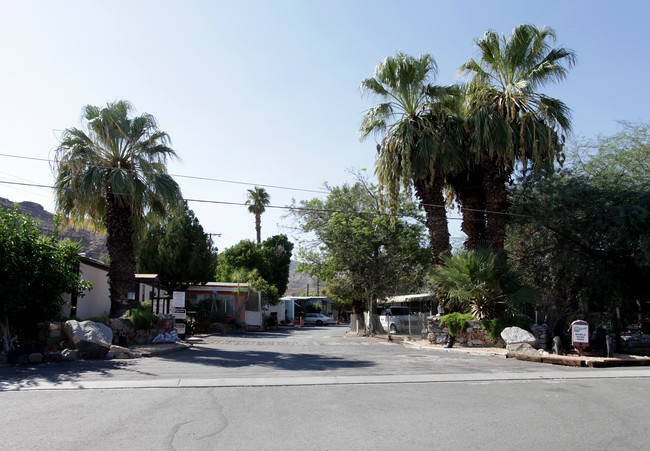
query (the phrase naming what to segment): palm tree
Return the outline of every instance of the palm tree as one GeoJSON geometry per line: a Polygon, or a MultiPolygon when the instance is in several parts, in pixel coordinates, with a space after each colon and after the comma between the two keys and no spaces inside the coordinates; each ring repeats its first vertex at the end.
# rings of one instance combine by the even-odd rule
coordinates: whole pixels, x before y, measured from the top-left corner
{"type": "Polygon", "coordinates": [[[134,227],[145,212],[150,210],[164,214],[168,205],[178,203],[181,198],[180,188],[167,172],[166,163],[169,158],[177,158],[175,151],[168,146],[170,137],[159,129],[154,117],[146,113],[134,118],[128,118],[133,108],[127,101],[116,101],[108,104],[104,108],[88,105],[83,108],[83,118],[86,122],[86,131],[72,127],[63,132],[61,143],[56,150],[56,162],[57,178],[55,183],[57,212],[79,224],[91,223],[107,232],[107,247],[111,261],[109,273],[111,304],[111,316],[117,316],[129,307],[128,294],[135,286],[135,263],[133,237],[134,227]]]}
{"type": "Polygon", "coordinates": [[[377,148],[378,152],[375,171],[381,185],[387,189],[392,209],[396,211],[400,188],[410,190],[412,184],[426,214],[426,224],[430,235],[433,263],[441,262],[440,255],[450,251],[449,233],[443,191],[446,173],[456,162],[455,142],[446,138],[447,124],[445,107],[447,103],[446,99],[450,94],[447,88],[427,85],[428,79],[436,75],[437,67],[434,58],[427,54],[417,58],[401,53],[388,57],[376,66],[373,78],[364,79],[361,84],[362,92],[380,97],[381,102],[366,112],[363,118],[360,133],[362,141],[372,134],[382,136],[377,148]]]}
{"type": "Polygon", "coordinates": [[[248,189],[248,198],[245,204],[248,205],[248,212],[255,214],[255,224],[257,240],[257,244],[261,245],[261,214],[265,212],[265,207],[270,204],[270,197],[267,191],[264,188],[256,187],[253,189],[248,189]]]}
{"type": "Polygon", "coordinates": [[[476,43],[480,50],[480,60],[471,59],[460,68],[471,77],[467,90],[468,120],[472,141],[470,145],[483,172],[482,185],[487,213],[485,236],[486,243],[493,248],[502,249],[505,232],[507,205],[507,185],[518,162],[522,164],[524,171],[531,161],[535,167],[552,166],[554,159],[561,160],[564,140],[571,127],[568,108],[563,102],[540,93],[539,89],[549,83],[563,80],[576,60],[575,52],[563,47],[551,47],[556,38],[554,29],[546,27],[540,28],[530,25],[521,25],[514,29],[510,38],[489,30],[476,43]]]}

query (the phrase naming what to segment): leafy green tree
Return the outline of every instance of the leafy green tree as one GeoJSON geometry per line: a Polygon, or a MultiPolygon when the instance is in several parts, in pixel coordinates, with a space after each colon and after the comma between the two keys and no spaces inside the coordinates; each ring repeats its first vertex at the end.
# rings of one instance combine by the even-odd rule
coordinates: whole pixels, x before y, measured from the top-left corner
{"type": "Polygon", "coordinates": [[[283,234],[279,234],[269,238],[262,243],[262,252],[268,264],[268,273],[265,278],[267,282],[276,288],[280,296],[285,294],[288,284],[291,259],[294,246],[289,240],[287,236],[283,234]]]}
{"type": "Polygon", "coordinates": [[[78,274],[80,246],[67,240],[59,241],[52,237],[46,237],[40,234],[36,221],[32,220],[26,215],[19,214],[17,207],[7,210],[0,209],[0,328],[2,332],[3,352],[9,351],[12,346],[12,335],[10,327],[26,332],[40,321],[51,319],[60,313],[60,309],[64,302],[61,296],[65,293],[82,296],[84,289],[90,288],[90,284],[84,282],[78,274]]]}
{"type": "Polygon", "coordinates": [[[234,246],[227,248],[219,254],[215,273],[216,281],[227,282],[233,282],[230,279],[234,272],[238,270],[251,270],[256,269],[262,278],[269,277],[270,272],[269,265],[262,251],[262,248],[254,242],[249,240],[242,240],[234,246]]]}
{"type": "Polygon", "coordinates": [[[556,159],[561,162],[565,134],[569,132],[571,127],[568,108],[562,101],[547,96],[539,91],[547,84],[563,80],[575,62],[576,57],[574,52],[563,47],[551,47],[556,38],[555,30],[547,27],[540,28],[524,24],[515,28],[509,38],[489,29],[482,38],[475,40],[480,52],[479,60],[471,59],[460,68],[471,77],[467,91],[467,118],[474,160],[482,170],[482,190],[477,190],[475,195],[484,197],[475,201],[475,206],[483,202],[488,213],[486,217],[485,241],[488,246],[497,249],[503,249],[508,205],[507,196],[507,185],[518,162],[523,164],[525,170],[531,161],[534,167],[550,167],[556,159]]]}
{"type": "Polygon", "coordinates": [[[261,291],[263,300],[266,304],[275,305],[286,290],[289,277],[289,265],[292,253],[293,245],[285,235],[277,235],[265,240],[261,246],[249,240],[243,240],[219,254],[215,276],[217,281],[232,282],[237,278],[242,279],[244,274],[250,274],[251,270],[256,272],[256,277],[248,277],[254,288],[261,291]]]}
{"type": "MultiPolygon", "coordinates": [[[[599,167],[600,163],[595,161],[590,165],[575,168],[573,172],[566,171],[541,180],[531,179],[517,188],[513,197],[514,212],[522,216],[516,216],[508,235],[508,247],[511,257],[527,278],[526,282],[536,287],[542,296],[542,313],[546,321],[561,324],[577,314],[584,316],[598,312],[606,316],[592,320],[620,333],[621,322],[641,325],[648,329],[648,309],[650,302],[645,284],[650,274],[650,186],[646,180],[626,176],[617,170],[588,175],[585,171],[593,166],[599,167]]],[[[594,158],[618,158],[617,154],[626,150],[611,147],[608,155],[599,155],[594,158]]]]}
{"type": "Polygon", "coordinates": [[[117,316],[131,305],[127,299],[127,294],[135,286],[134,222],[140,219],[145,212],[149,210],[164,214],[168,205],[178,203],[181,198],[179,186],[166,171],[166,161],[177,156],[170,146],[168,135],[159,129],[154,117],[147,113],[131,118],[132,107],[127,101],[115,101],[102,108],[89,105],[85,107],[83,117],[86,122],[86,130],[71,128],[65,130],[60,144],[56,151],[56,195],[57,211],[83,225],[88,221],[107,230],[107,247],[111,261],[109,274],[111,305],[111,316],[117,316]]]}
{"type": "Polygon", "coordinates": [[[602,185],[612,184],[617,179],[621,179],[638,184],[650,184],[650,123],[621,121],[619,131],[610,136],[599,135],[595,138],[576,140],[570,148],[567,154],[567,165],[574,174],[588,177],[592,183],[602,185]]]}
{"type": "Polygon", "coordinates": [[[372,135],[380,135],[381,141],[377,148],[376,174],[381,185],[387,188],[391,205],[395,210],[401,186],[408,191],[414,186],[416,195],[426,213],[426,225],[429,231],[433,263],[441,262],[439,256],[451,250],[443,190],[446,173],[457,164],[458,156],[456,152],[455,141],[447,137],[446,100],[450,91],[441,87],[432,87],[426,82],[437,74],[437,66],[432,56],[426,54],[417,58],[399,52],[393,57],[388,57],[376,66],[373,77],[362,80],[361,91],[381,99],[379,103],[364,114],[360,131],[362,141],[372,135]]]}
{"type": "Polygon", "coordinates": [[[183,207],[174,209],[171,214],[161,219],[153,213],[146,215],[137,245],[137,263],[138,272],[158,274],[161,283],[171,290],[182,290],[191,284],[200,284],[212,280],[216,267],[216,253],[213,249],[213,243],[209,235],[205,233],[197,218],[185,203],[183,207]]]}
{"type": "Polygon", "coordinates": [[[377,193],[376,186],[369,185],[362,180],[352,185],[344,185],[340,187],[328,187],[329,194],[326,200],[314,199],[293,206],[293,214],[304,233],[315,236],[315,241],[304,243],[299,252],[302,261],[297,268],[326,283],[327,294],[340,301],[342,296],[349,296],[347,300],[359,306],[361,299],[371,312],[374,308],[373,300],[389,295],[411,291],[422,287],[424,273],[429,264],[430,253],[425,244],[424,228],[416,204],[403,194],[400,204],[402,208],[399,216],[390,216],[384,206],[386,202],[377,193]]]}
{"type": "Polygon", "coordinates": [[[264,188],[256,187],[253,189],[248,189],[248,198],[246,202],[249,212],[255,215],[255,226],[256,230],[257,244],[261,244],[261,216],[265,211],[265,207],[270,204],[270,197],[267,191],[264,188]]]}

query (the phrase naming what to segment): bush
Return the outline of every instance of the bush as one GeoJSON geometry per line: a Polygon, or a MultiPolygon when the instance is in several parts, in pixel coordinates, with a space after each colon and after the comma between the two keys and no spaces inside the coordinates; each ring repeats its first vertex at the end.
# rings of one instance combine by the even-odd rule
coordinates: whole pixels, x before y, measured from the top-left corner
{"type": "Polygon", "coordinates": [[[227,322],[228,317],[227,313],[219,310],[214,310],[209,315],[211,324],[212,323],[217,323],[226,324],[227,322]]]}
{"type": "Polygon", "coordinates": [[[36,323],[57,317],[64,302],[61,295],[67,293],[82,296],[85,290],[91,288],[91,284],[82,280],[78,272],[80,244],[43,236],[38,229],[38,222],[18,212],[15,208],[7,210],[0,208],[0,340],[4,353],[12,349],[15,335],[32,336],[36,323]]]}
{"type": "Polygon", "coordinates": [[[463,313],[455,312],[450,314],[442,316],[440,324],[442,326],[447,326],[450,335],[455,336],[459,330],[463,330],[466,326],[468,321],[475,320],[471,313],[463,313]]]}
{"type": "Polygon", "coordinates": [[[149,330],[155,324],[159,321],[159,318],[153,313],[152,308],[152,301],[150,300],[142,303],[138,306],[131,310],[131,313],[129,317],[133,326],[137,330],[149,330]]]}
{"type": "Polygon", "coordinates": [[[264,329],[265,328],[278,326],[277,316],[275,315],[269,315],[263,314],[262,319],[264,329]]]}

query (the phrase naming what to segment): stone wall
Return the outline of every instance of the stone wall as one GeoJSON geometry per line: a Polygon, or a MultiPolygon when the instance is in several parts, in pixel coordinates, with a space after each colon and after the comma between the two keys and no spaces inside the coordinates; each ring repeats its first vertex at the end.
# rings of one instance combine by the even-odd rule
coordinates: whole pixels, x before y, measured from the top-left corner
{"type": "MultiPolygon", "coordinates": [[[[500,338],[495,340],[490,339],[488,335],[488,331],[481,327],[480,321],[472,320],[474,321],[468,321],[466,329],[457,333],[455,339],[455,346],[476,347],[505,347],[505,343],[500,338]]],[[[449,333],[447,327],[440,327],[441,316],[431,316],[427,318],[427,337],[430,343],[437,344],[446,344],[449,333]]]]}
{"type": "Polygon", "coordinates": [[[67,340],[64,330],[64,326],[65,322],[47,322],[37,324],[38,332],[38,337],[40,341],[44,343],[46,347],[50,347],[54,350],[67,340]]]}
{"type": "MultiPolygon", "coordinates": [[[[109,325],[113,333],[113,344],[126,346],[147,344],[151,342],[157,335],[174,330],[175,322],[173,315],[164,315],[160,317],[166,323],[160,322],[150,330],[135,330],[129,319],[125,318],[115,318],[109,320],[109,325]],[[119,337],[123,337],[121,341],[119,337]]],[[[46,347],[54,349],[67,347],[67,339],[64,330],[65,322],[47,322],[38,324],[39,340],[44,343],[46,347]]]]}
{"type": "Polygon", "coordinates": [[[149,330],[135,330],[131,322],[128,318],[116,318],[110,319],[110,326],[113,332],[113,344],[124,346],[139,345],[151,343],[156,336],[174,330],[175,324],[175,318],[171,315],[159,315],[160,322],[149,330]]]}

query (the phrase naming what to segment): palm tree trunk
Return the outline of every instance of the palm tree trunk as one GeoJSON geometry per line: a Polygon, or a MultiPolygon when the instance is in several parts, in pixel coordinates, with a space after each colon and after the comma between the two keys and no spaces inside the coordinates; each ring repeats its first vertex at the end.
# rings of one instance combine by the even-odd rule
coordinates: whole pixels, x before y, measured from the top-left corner
{"type": "Polygon", "coordinates": [[[443,180],[439,177],[434,179],[428,184],[422,180],[414,180],[416,196],[420,199],[420,205],[424,208],[426,216],[426,226],[429,232],[432,254],[432,261],[434,265],[438,265],[442,263],[441,256],[451,250],[448,225],[443,190],[443,180]]]}
{"type": "Polygon", "coordinates": [[[261,214],[256,212],[255,217],[255,224],[256,230],[257,244],[260,245],[261,243],[261,214]]]}
{"type": "Polygon", "coordinates": [[[509,178],[509,173],[496,161],[492,160],[483,165],[485,173],[483,179],[483,188],[486,197],[487,223],[485,236],[487,245],[491,248],[496,250],[500,250],[504,249],[505,232],[507,221],[507,212],[508,208],[507,191],[506,185],[509,178]]]}
{"type": "Polygon", "coordinates": [[[128,298],[128,292],[135,288],[135,261],[133,241],[132,211],[130,205],[119,205],[112,193],[108,193],[106,200],[106,214],[104,218],[107,234],[107,239],[106,243],[111,262],[108,274],[111,303],[110,317],[118,317],[131,307],[128,298]]]}
{"type": "Polygon", "coordinates": [[[453,180],[453,184],[458,196],[462,214],[462,221],[461,230],[468,236],[463,245],[468,249],[475,248],[485,244],[486,224],[486,197],[482,185],[484,174],[480,168],[474,168],[465,171],[453,180]]]}

